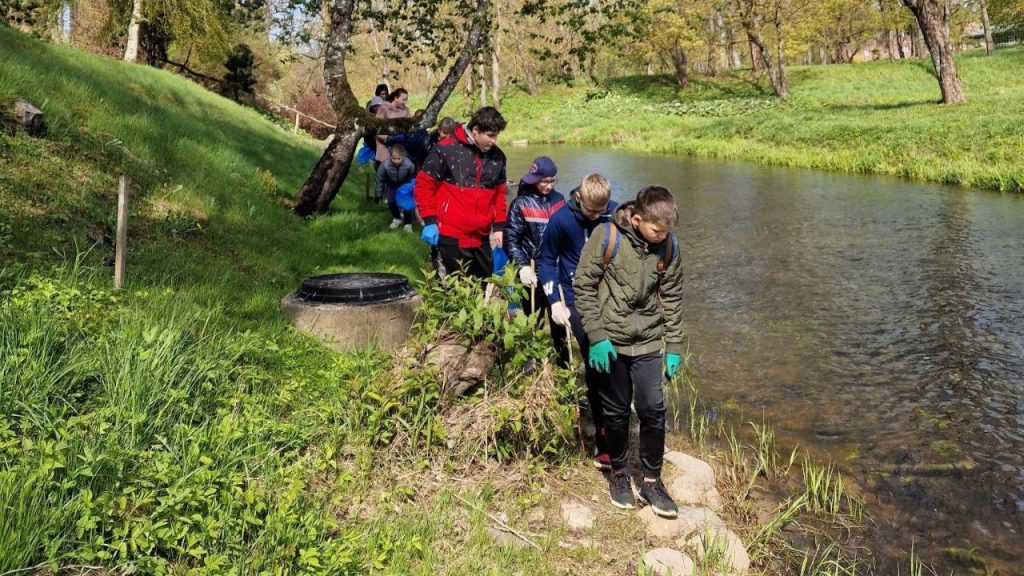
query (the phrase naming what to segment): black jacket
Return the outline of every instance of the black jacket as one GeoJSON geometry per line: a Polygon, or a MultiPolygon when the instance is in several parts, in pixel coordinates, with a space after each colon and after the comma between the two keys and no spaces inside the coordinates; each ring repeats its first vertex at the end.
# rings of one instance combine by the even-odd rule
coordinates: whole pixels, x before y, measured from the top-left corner
{"type": "Polygon", "coordinates": [[[565,204],[564,196],[553,190],[546,196],[540,194],[535,186],[521,181],[518,187],[518,196],[510,203],[505,229],[505,237],[503,245],[510,259],[520,266],[526,266],[539,255],[542,236],[551,216],[565,204]]]}

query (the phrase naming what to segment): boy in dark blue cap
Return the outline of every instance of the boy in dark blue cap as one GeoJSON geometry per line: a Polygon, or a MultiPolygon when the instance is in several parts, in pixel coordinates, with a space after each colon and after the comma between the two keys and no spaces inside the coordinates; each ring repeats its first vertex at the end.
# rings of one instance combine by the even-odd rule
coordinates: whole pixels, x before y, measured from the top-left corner
{"type": "Polygon", "coordinates": [[[510,260],[519,267],[518,276],[523,285],[527,287],[531,294],[522,301],[522,308],[528,315],[540,309],[550,316],[550,308],[547,304],[547,299],[535,293],[538,283],[535,267],[535,261],[539,255],[542,237],[550,217],[566,203],[563,196],[554,189],[557,181],[557,167],[550,157],[542,156],[535,159],[531,164],[529,170],[520,180],[517,197],[510,204],[506,221],[505,248],[510,260]]]}

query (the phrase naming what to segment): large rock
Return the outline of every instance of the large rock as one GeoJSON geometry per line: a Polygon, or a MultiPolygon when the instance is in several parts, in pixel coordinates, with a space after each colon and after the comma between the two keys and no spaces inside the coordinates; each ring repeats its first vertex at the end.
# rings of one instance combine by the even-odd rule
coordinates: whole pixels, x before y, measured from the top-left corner
{"type": "Polygon", "coordinates": [[[44,135],[46,130],[43,112],[26,101],[16,101],[14,107],[14,118],[17,123],[24,128],[29,135],[36,137],[44,135]]]}
{"type": "Polygon", "coordinates": [[[699,490],[703,493],[715,487],[715,474],[710,465],[703,461],[681,452],[671,451],[664,455],[664,460],[674,467],[672,475],[676,480],[684,480],[689,484],[693,486],[695,490],[699,490]]]}
{"type": "Polygon", "coordinates": [[[561,504],[561,511],[562,517],[569,529],[575,531],[588,530],[593,527],[595,516],[592,510],[588,507],[579,503],[569,502],[565,502],[561,504]]]}
{"type": "Polygon", "coordinates": [[[677,517],[673,519],[668,519],[657,516],[651,506],[646,506],[636,514],[646,526],[647,535],[664,540],[674,540],[680,538],[686,538],[700,530],[725,528],[725,522],[713,511],[705,508],[681,506],[677,517]]]}
{"type": "Polygon", "coordinates": [[[692,576],[694,569],[694,562],[686,555],[676,550],[668,548],[656,548],[647,552],[644,556],[644,566],[655,574],[660,575],[683,576],[692,576]]]}
{"type": "Polygon", "coordinates": [[[743,543],[735,533],[723,527],[719,529],[710,529],[699,532],[686,541],[685,546],[694,549],[699,560],[703,563],[708,563],[712,571],[717,571],[742,575],[747,573],[750,567],[750,558],[743,543]]]}
{"type": "Polygon", "coordinates": [[[482,384],[497,361],[498,353],[497,347],[492,343],[483,341],[470,345],[462,344],[451,338],[437,343],[430,348],[426,355],[426,365],[436,368],[441,376],[441,389],[443,400],[449,402],[482,384]]]}
{"type": "Polygon", "coordinates": [[[689,478],[681,477],[673,480],[670,485],[669,490],[670,494],[678,505],[699,506],[706,507],[718,511],[722,510],[723,506],[722,498],[714,486],[709,489],[705,489],[701,486],[693,484],[689,478]]]}
{"type": "Polygon", "coordinates": [[[715,474],[710,465],[703,461],[692,457],[684,453],[672,451],[665,454],[664,458],[672,467],[669,474],[670,480],[669,491],[673,498],[678,504],[685,505],[704,506],[717,510],[722,510],[722,499],[715,486],[715,474]]]}

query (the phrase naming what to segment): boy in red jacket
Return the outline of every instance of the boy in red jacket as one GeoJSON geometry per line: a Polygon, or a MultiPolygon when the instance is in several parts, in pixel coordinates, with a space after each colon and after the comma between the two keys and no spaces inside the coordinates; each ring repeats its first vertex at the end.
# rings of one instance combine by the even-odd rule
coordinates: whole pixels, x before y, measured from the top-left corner
{"type": "Polygon", "coordinates": [[[438,250],[442,264],[448,272],[462,271],[482,279],[491,276],[493,267],[490,236],[494,236],[495,244],[501,247],[506,216],[506,157],[496,144],[498,136],[506,126],[506,121],[495,107],[485,107],[478,110],[466,125],[457,125],[452,136],[444,139],[431,149],[415,182],[415,202],[425,223],[420,238],[438,250]]]}

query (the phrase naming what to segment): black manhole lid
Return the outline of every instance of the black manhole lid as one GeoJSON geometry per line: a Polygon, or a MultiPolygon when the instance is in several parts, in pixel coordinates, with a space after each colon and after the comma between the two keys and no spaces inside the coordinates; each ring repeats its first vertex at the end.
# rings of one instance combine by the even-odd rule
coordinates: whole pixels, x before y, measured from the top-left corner
{"type": "Polygon", "coordinates": [[[414,292],[405,276],[397,274],[383,273],[347,273],[316,276],[304,280],[297,294],[298,298],[307,301],[326,303],[371,304],[406,297],[414,292]]]}

